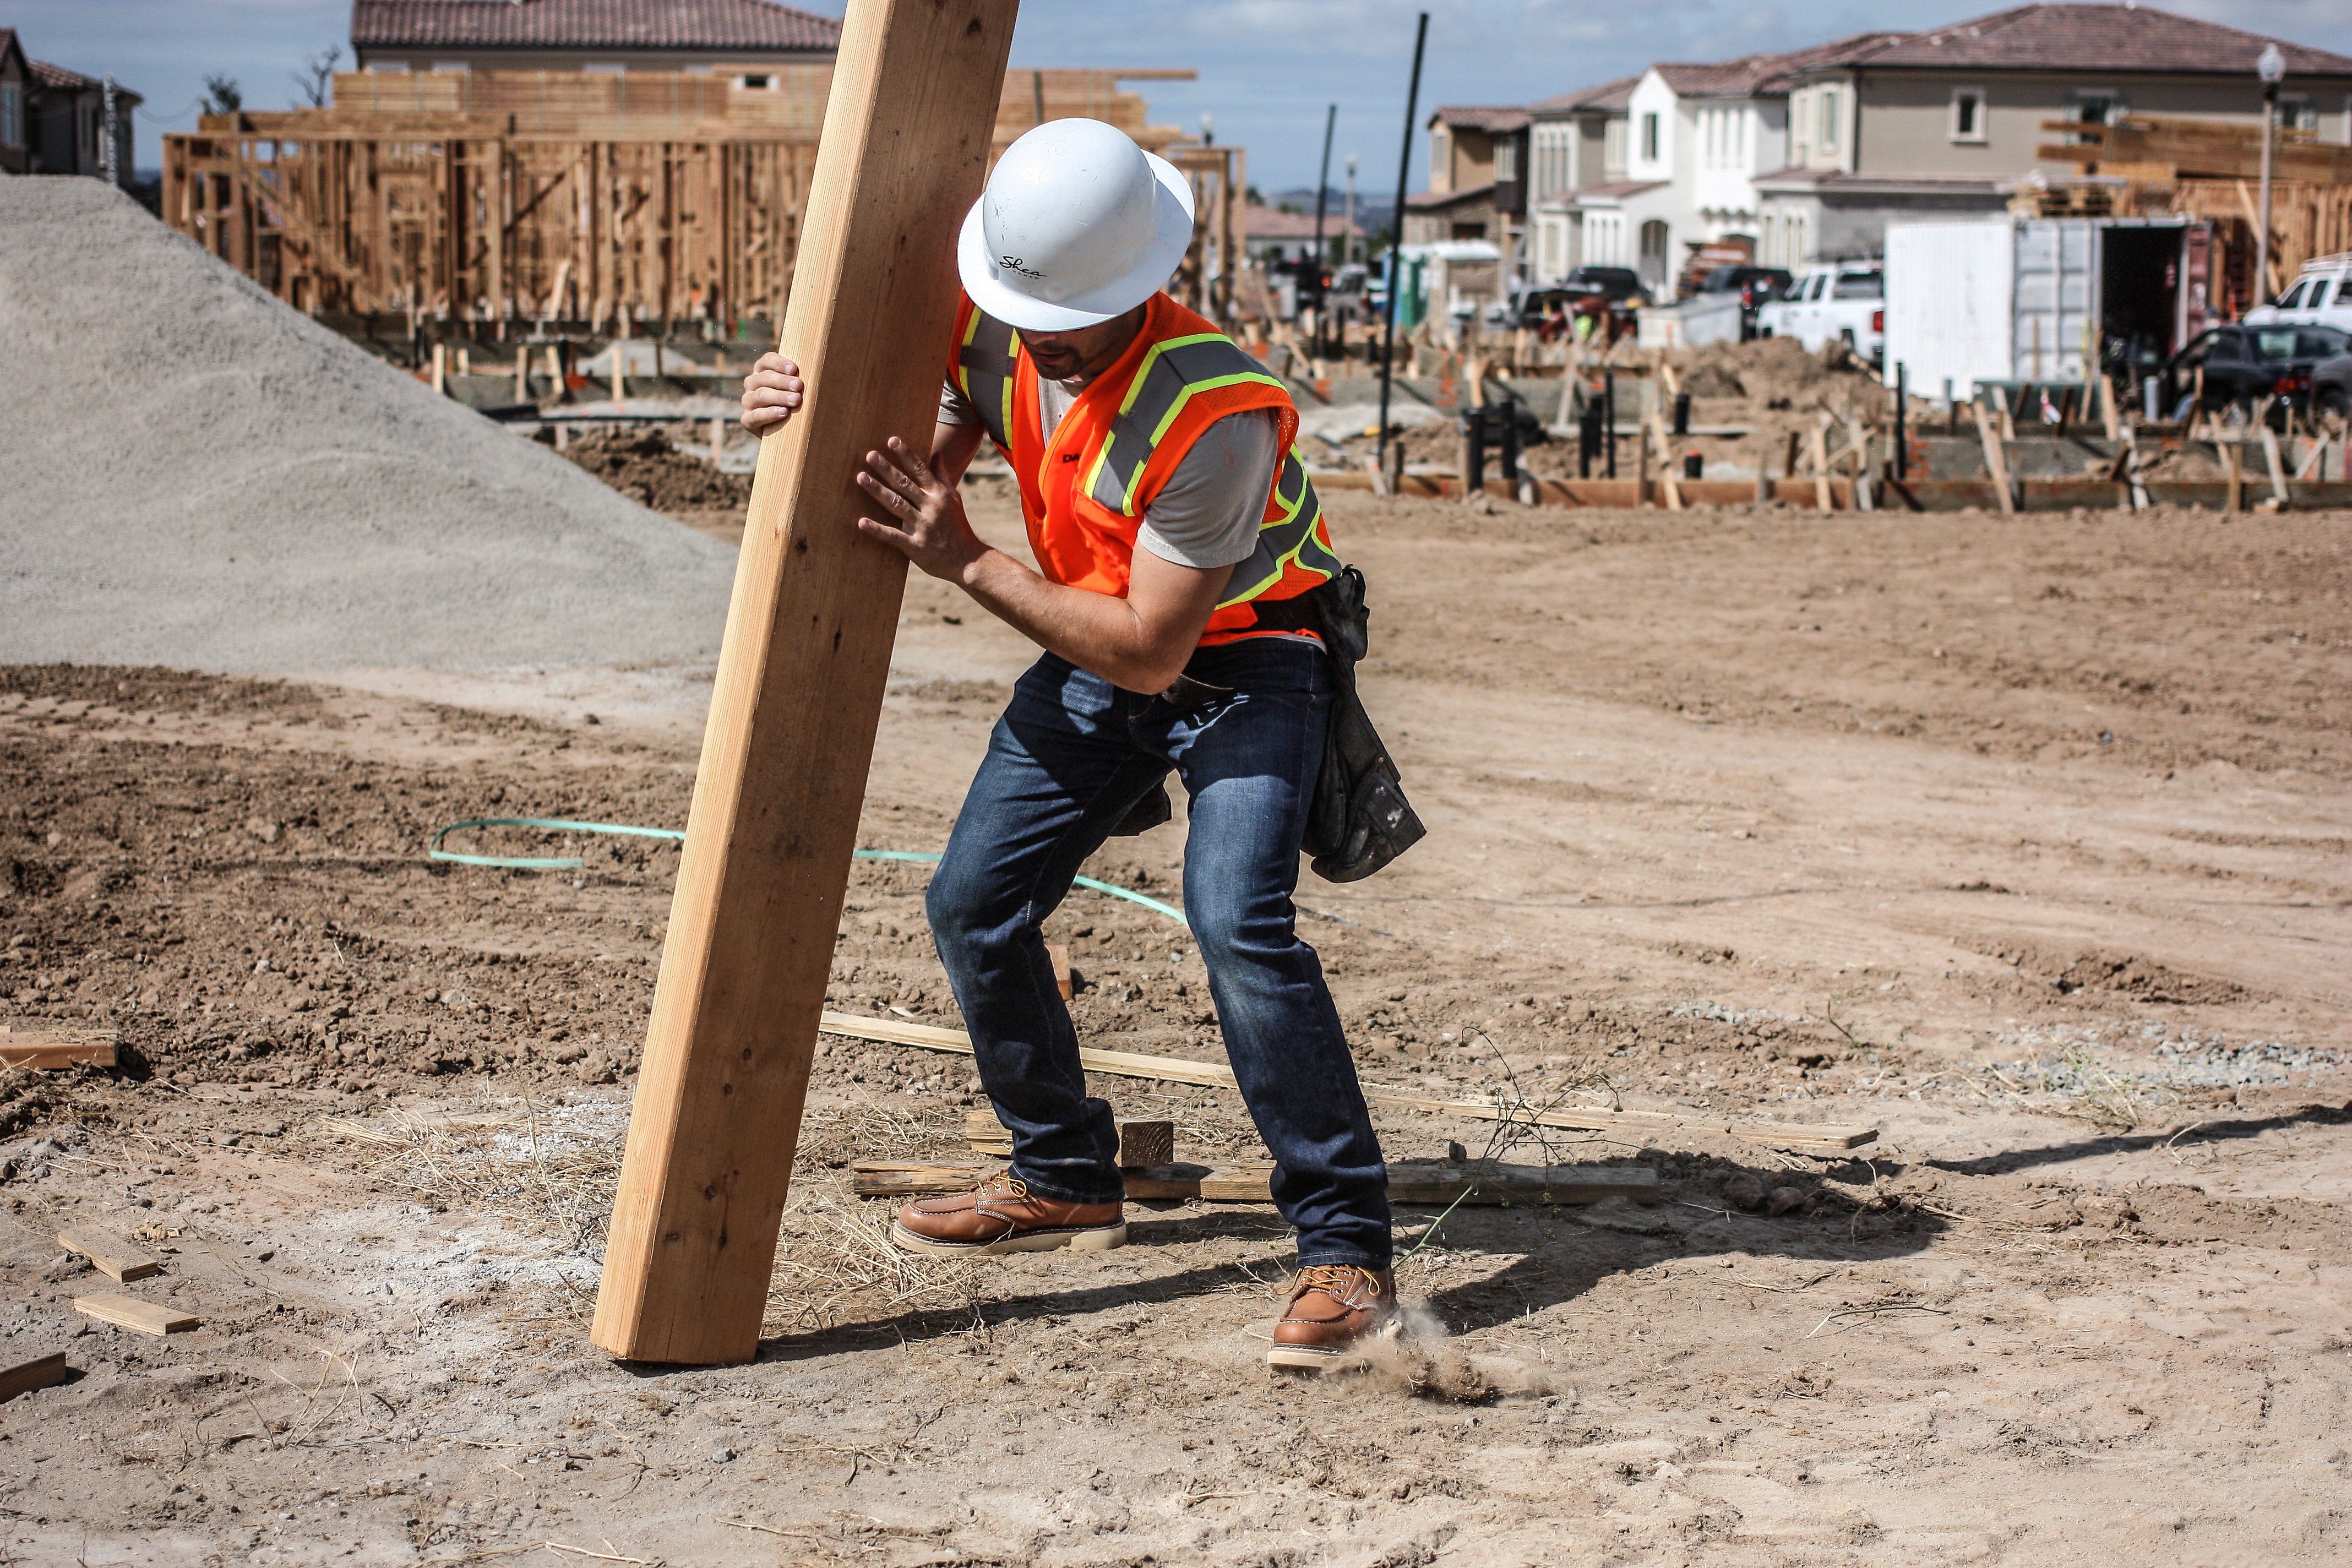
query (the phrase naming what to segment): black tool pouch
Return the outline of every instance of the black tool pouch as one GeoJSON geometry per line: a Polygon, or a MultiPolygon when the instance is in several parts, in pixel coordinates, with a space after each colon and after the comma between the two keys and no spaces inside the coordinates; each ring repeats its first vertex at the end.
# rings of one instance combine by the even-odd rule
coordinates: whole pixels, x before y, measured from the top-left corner
{"type": "Polygon", "coordinates": [[[1332,666],[1336,689],[1328,721],[1325,751],[1302,844],[1315,872],[1328,881],[1349,882],[1372,875],[1426,835],[1403,793],[1399,772],[1362,706],[1355,680],[1355,666],[1369,651],[1369,623],[1364,578],[1358,569],[1348,565],[1322,587],[1302,598],[1315,609],[1314,627],[1321,637],[1332,666]]]}

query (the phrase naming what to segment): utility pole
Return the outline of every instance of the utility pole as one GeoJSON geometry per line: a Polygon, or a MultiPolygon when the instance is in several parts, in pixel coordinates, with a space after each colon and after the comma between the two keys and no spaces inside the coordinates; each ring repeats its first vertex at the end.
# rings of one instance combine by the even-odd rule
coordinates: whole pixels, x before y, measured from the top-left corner
{"type": "Polygon", "coordinates": [[[1319,168],[1313,247],[1315,328],[1313,338],[1314,357],[1319,360],[1323,355],[1325,322],[1323,277],[1328,259],[1324,245],[1324,233],[1327,206],[1328,166],[1336,120],[1337,106],[1335,102],[1328,106],[1319,168]]]}
{"type": "Polygon", "coordinates": [[[100,167],[107,184],[119,187],[122,184],[118,154],[119,129],[116,81],[110,72],[103,79],[103,142],[100,150],[100,167]]]}
{"type": "Polygon", "coordinates": [[[2284,58],[2275,43],[2267,43],[2257,61],[2258,75],[2263,85],[2264,111],[2260,166],[2260,191],[2255,276],[2253,281],[2254,303],[2261,304],[2270,297],[2267,269],[2272,213],[2273,148],[2279,89],[2284,73],[2284,58]]]}
{"type": "Polygon", "coordinates": [[[1353,249],[1356,235],[1356,182],[1359,164],[1358,154],[1351,152],[1348,156],[1346,166],[1347,183],[1342,255],[1343,262],[1353,263],[1357,258],[1353,249]]]}
{"type": "Polygon", "coordinates": [[[957,286],[956,227],[983,186],[1017,0],[849,0],[807,202],[808,220],[779,344],[818,393],[761,444],[590,1334],[596,1346],[630,1362],[740,1364],[755,1355],[906,578],[906,558],[856,528],[873,505],[854,480],[866,453],[895,435],[925,450],[957,286]]]}
{"type": "Polygon", "coordinates": [[[1381,474],[1388,473],[1386,455],[1390,439],[1390,411],[1393,360],[1393,347],[1400,291],[1403,278],[1402,265],[1402,225],[1411,153],[1417,113],[1417,98],[1424,55],[1429,13],[1422,12],[1419,16],[1402,146],[1389,259],[1389,279],[1385,291],[1377,462],[1381,474]]]}

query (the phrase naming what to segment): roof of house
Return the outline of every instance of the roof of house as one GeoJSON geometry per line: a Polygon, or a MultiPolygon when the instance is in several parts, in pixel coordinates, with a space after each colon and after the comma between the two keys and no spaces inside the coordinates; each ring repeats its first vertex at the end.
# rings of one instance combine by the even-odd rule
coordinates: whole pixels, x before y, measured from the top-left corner
{"type": "MultiPolygon", "coordinates": [[[[105,84],[100,80],[50,63],[24,57],[28,80],[37,87],[56,91],[102,91],[105,84]]],[[[118,83],[114,90],[119,103],[136,104],[143,101],[142,96],[118,83]]],[[[0,53],[5,53],[5,44],[14,42],[13,34],[0,37],[0,53]]]]}
{"type": "MultiPolygon", "coordinates": [[[[1247,205],[1243,215],[1244,232],[1249,238],[1298,239],[1313,239],[1317,222],[1313,212],[1293,212],[1255,203],[1247,205]]],[[[1328,211],[1323,224],[1327,239],[1347,233],[1361,234],[1361,229],[1347,224],[1343,211],[1328,211]]]]}
{"type": "Polygon", "coordinates": [[[1629,76],[1536,102],[1528,107],[1532,113],[1558,113],[1577,110],[1622,110],[1628,106],[1632,90],[1641,79],[1639,76],[1629,76]]]}
{"type": "Polygon", "coordinates": [[[353,0],[351,37],[354,48],[584,48],[831,51],[839,47],[841,23],[766,0],[353,0]]]}
{"type": "Polygon", "coordinates": [[[1910,36],[1878,30],[1858,34],[1801,50],[1753,55],[1722,62],[1702,63],[1661,63],[1654,68],[1678,97],[1746,97],[1785,93],[1794,74],[1824,63],[1843,63],[1873,56],[1874,51],[1910,36]]]}
{"type": "Polygon", "coordinates": [[[1491,204],[1496,187],[1494,183],[1489,182],[1458,190],[1444,192],[1423,192],[1407,195],[1405,205],[1409,211],[1424,212],[1481,202],[1491,204]]]}
{"type": "Polygon", "coordinates": [[[1545,204],[1545,210],[1572,210],[1589,201],[1607,205],[1620,205],[1628,198],[1667,185],[1671,182],[1624,180],[1579,188],[1567,193],[1553,202],[1545,204]]]}
{"type": "Polygon", "coordinates": [[[6,55],[13,51],[22,58],[22,49],[14,28],[8,27],[0,27],[0,58],[5,58],[6,55]]]}
{"type": "Polygon", "coordinates": [[[1517,131],[1528,123],[1527,109],[1512,106],[1441,106],[1432,111],[1425,124],[1432,126],[1441,123],[1453,127],[1500,134],[1517,131]]]}
{"type": "Polygon", "coordinates": [[[2265,43],[2278,43],[2290,76],[2352,76],[2352,58],[2142,5],[2110,4],[2035,4],[1911,33],[1866,36],[1813,63],[1817,66],[1866,65],[1872,68],[1954,68],[1972,70],[2050,70],[2253,76],[2255,60],[2265,43]]]}

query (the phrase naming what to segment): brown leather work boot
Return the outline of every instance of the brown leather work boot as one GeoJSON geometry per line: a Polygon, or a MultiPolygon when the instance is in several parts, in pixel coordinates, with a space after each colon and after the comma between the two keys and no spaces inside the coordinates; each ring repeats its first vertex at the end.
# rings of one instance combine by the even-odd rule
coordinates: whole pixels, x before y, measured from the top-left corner
{"type": "Polygon", "coordinates": [[[1391,1333],[1398,1328],[1392,1272],[1343,1265],[1317,1265],[1300,1269],[1284,1314],[1276,1326],[1273,1347],[1265,1355],[1269,1366],[1327,1370],[1368,1340],[1391,1333]]]}
{"type": "Polygon", "coordinates": [[[901,1248],[922,1253],[977,1257],[1068,1247],[1084,1250],[1103,1250],[1123,1246],[1126,1237],[1122,1203],[1077,1204],[1032,1194],[1022,1180],[1004,1171],[971,1191],[914,1199],[902,1207],[892,1228],[892,1240],[901,1248]]]}

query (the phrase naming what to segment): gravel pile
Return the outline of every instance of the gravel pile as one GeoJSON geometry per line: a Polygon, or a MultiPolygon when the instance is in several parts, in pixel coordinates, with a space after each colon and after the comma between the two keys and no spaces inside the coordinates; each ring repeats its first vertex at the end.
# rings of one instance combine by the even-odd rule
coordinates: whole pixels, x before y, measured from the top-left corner
{"type": "Polygon", "coordinates": [[[356,667],[510,668],[530,665],[706,659],[717,654],[736,552],[624,499],[549,450],[516,437],[284,306],[96,180],[68,178],[0,179],[0,364],[9,367],[9,395],[0,401],[0,662],[150,663],[239,672],[302,672],[356,667]]]}

